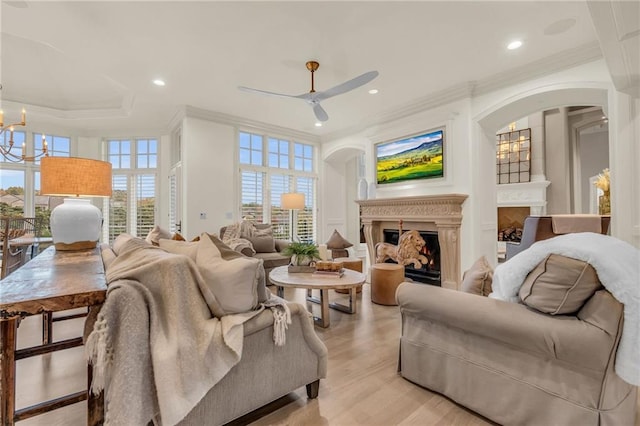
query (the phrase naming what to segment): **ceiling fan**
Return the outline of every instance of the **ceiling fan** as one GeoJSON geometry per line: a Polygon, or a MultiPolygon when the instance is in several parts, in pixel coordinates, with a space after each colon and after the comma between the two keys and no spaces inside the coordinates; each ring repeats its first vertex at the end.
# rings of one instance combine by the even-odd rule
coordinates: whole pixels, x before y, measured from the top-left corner
{"type": "Polygon", "coordinates": [[[306,101],[313,109],[315,116],[319,121],[323,122],[328,120],[328,116],[326,112],[320,104],[320,102],[332,97],[355,89],[371,81],[379,75],[378,71],[370,71],[352,79],[324,91],[316,92],[314,85],[314,73],[319,67],[318,61],[308,61],[305,66],[311,73],[311,90],[307,93],[296,95],[291,95],[272,92],[241,86],[237,87],[243,91],[275,96],[290,98],[297,98],[306,101]]]}

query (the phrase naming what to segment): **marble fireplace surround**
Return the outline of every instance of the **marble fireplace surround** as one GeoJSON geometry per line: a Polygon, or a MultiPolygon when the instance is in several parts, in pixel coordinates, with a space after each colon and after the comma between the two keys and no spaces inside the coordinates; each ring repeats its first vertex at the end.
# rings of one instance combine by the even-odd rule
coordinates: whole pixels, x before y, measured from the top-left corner
{"type": "Polygon", "coordinates": [[[360,216],[369,255],[370,264],[375,264],[375,245],[383,240],[383,229],[399,229],[399,220],[403,221],[402,225],[403,231],[415,229],[422,231],[437,231],[440,248],[441,272],[441,286],[447,288],[458,289],[461,275],[460,266],[460,230],[462,219],[462,205],[468,196],[463,194],[443,194],[430,196],[419,196],[379,199],[361,200],[356,201],[360,206],[360,216]]]}

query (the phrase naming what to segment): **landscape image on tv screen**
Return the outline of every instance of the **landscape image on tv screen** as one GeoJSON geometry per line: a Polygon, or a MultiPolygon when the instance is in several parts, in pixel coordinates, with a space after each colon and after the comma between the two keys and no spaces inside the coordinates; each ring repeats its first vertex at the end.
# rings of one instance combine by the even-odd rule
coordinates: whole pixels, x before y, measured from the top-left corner
{"type": "Polygon", "coordinates": [[[376,162],[377,184],[384,184],[394,183],[417,179],[439,178],[444,176],[443,163],[443,148],[444,130],[438,130],[427,133],[399,140],[376,145],[376,162]]]}

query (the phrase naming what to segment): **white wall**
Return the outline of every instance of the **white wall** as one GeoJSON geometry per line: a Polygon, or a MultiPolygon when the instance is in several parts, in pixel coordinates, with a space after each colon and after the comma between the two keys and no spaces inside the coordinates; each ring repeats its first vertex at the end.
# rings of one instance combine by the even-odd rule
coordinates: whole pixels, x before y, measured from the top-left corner
{"type": "Polygon", "coordinates": [[[548,214],[567,214],[571,213],[571,170],[568,166],[571,162],[569,147],[569,133],[567,112],[567,108],[563,107],[550,110],[544,112],[545,134],[546,168],[545,173],[547,178],[551,183],[547,189],[547,208],[546,210],[548,214]]]}
{"type": "Polygon", "coordinates": [[[183,222],[182,233],[186,238],[191,239],[203,232],[218,233],[220,228],[236,219],[237,194],[236,147],[236,129],[232,126],[194,118],[186,117],[183,121],[182,155],[183,175],[182,187],[183,201],[183,222]],[[201,213],[206,214],[206,219],[199,218],[201,213]]]}
{"type": "Polygon", "coordinates": [[[582,204],[579,211],[576,207],[576,213],[590,213],[590,205],[589,207],[591,187],[589,178],[597,175],[603,171],[603,169],[609,167],[609,159],[608,132],[605,130],[587,133],[581,132],[579,139],[579,154],[581,180],[579,189],[582,193],[582,204]]]}

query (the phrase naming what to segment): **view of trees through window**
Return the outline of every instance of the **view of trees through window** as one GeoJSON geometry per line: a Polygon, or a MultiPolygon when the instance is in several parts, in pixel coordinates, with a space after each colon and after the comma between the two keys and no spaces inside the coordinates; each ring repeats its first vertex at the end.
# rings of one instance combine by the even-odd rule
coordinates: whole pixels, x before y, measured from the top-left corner
{"type": "Polygon", "coordinates": [[[107,141],[108,158],[112,165],[112,196],[105,201],[104,210],[105,221],[107,222],[105,240],[112,241],[120,234],[125,233],[144,238],[155,225],[156,205],[156,192],[158,143],[156,139],[111,139],[107,141]]]}
{"type": "Polygon", "coordinates": [[[305,208],[297,212],[297,236],[302,241],[315,241],[316,231],[316,192],[317,174],[314,167],[314,147],[311,145],[253,133],[239,132],[240,196],[241,201],[240,212],[241,217],[251,217],[256,223],[272,223],[275,238],[292,239],[291,218],[292,212],[281,207],[281,196],[285,193],[296,192],[305,194],[305,208]]]}

